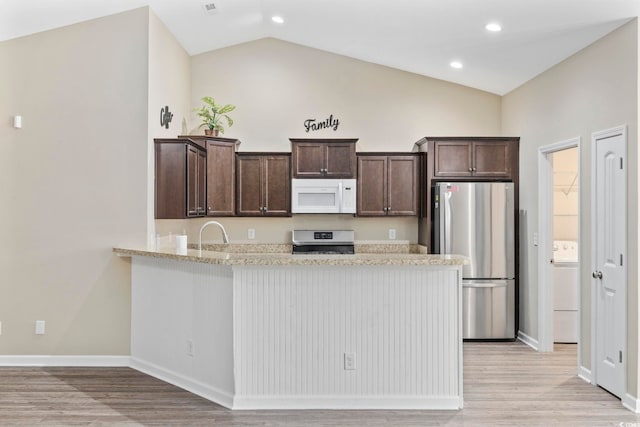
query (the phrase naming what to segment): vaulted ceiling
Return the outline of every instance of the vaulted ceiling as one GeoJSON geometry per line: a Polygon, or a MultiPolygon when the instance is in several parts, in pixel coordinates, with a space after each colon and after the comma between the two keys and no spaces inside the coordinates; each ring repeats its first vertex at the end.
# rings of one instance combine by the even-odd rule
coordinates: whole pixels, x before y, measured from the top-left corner
{"type": "Polygon", "coordinates": [[[271,37],[419,74],[465,85],[503,95],[632,19],[640,15],[640,0],[313,0],[21,0],[0,0],[0,41],[148,5],[170,30],[188,53],[192,55],[266,37],[271,37]],[[491,32],[484,28],[487,23],[499,23],[503,29],[499,32],[491,32]],[[279,15],[285,22],[277,23],[271,19],[279,15]],[[450,66],[455,60],[463,66],[457,69],[450,66]]]}

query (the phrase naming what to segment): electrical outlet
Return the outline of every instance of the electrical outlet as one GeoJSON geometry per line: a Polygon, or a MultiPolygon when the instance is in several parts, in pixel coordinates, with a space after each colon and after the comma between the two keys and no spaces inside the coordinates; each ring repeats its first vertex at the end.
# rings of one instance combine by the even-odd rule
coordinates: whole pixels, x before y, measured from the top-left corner
{"type": "Polygon", "coordinates": [[[356,368],[356,358],[355,353],[344,353],[344,369],[347,370],[355,370],[356,368]]]}
{"type": "Polygon", "coordinates": [[[194,348],[193,341],[191,340],[187,340],[187,354],[188,356],[193,357],[194,355],[194,348]]]}
{"type": "Polygon", "coordinates": [[[45,334],[45,321],[43,320],[37,320],[35,323],[35,334],[45,334]]]}
{"type": "Polygon", "coordinates": [[[255,239],[255,229],[251,228],[250,227],[247,231],[247,235],[248,239],[255,239]]]}
{"type": "Polygon", "coordinates": [[[396,239],[396,229],[390,228],[388,231],[388,235],[389,239],[396,239]]]}

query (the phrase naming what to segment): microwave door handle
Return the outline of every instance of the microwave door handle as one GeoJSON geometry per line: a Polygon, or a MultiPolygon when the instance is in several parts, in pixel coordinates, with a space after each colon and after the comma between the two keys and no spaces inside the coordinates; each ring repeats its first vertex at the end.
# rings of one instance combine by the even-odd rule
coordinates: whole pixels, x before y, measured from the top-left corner
{"type": "Polygon", "coordinates": [[[343,187],[342,182],[339,182],[338,185],[338,212],[341,213],[342,213],[343,207],[343,187]]]}

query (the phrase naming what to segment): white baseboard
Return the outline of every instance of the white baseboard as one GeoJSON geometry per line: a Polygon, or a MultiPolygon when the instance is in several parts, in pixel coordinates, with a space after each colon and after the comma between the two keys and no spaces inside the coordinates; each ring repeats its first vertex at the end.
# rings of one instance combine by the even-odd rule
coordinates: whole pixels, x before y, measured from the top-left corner
{"type": "Polygon", "coordinates": [[[635,413],[639,413],[640,411],[640,400],[628,394],[624,394],[626,395],[622,398],[622,405],[626,408],[630,410],[635,413]]]}
{"type": "Polygon", "coordinates": [[[518,331],[518,339],[533,349],[537,351],[539,351],[539,344],[537,340],[529,336],[521,331],[518,331]]]}
{"type": "Polygon", "coordinates": [[[376,409],[395,410],[457,410],[462,408],[462,398],[455,396],[380,396],[319,395],[306,396],[235,396],[233,410],[263,410],[274,409],[293,410],[314,409],[345,410],[353,409],[372,410],[376,409]]]}
{"type": "Polygon", "coordinates": [[[582,366],[580,366],[578,370],[578,377],[589,383],[592,383],[592,374],[590,370],[582,366]]]}
{"type": "Polygon", "coordinates": [[[228,408],[233,409],[234,398],[232,393],[216,388],[180,374],[170,371],[152,363],[137,358],[131,357],[129,366],[134,369],[186,390],[190,392],[228,408]]]}
{"type": "Polygon", "coordinates": [[[23,367],[27,366],[42,367],[130,367],[130,356],[70,356],[66,355],[62,356],[52,355],[2,355],[0,358],[0,366],[18,366],[23,367]]]}

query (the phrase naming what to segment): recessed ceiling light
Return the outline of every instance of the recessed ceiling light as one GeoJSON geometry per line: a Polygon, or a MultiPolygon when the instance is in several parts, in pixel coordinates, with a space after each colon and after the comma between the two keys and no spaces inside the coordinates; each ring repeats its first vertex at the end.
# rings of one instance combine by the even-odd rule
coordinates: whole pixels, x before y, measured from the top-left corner
{"type": "Polygon", "coordinates": [[[450,64],[451,67],[456,69],[460,69],[463,68],[463,64],[461,62],[457,61],[452,61],[450,64]]]}
{"type": "Polygon", "coordinates": [[[500,32],[502,29],[501,25],[497,23],[490,23],[485,26],[486,30],[490,31],[491,32],[500,32]]]}
{"type": "Polygon", "coordinates": [[[277,23],[278,24],[282,24],[284,23],[284,19],[280,16],[278,16],[276,15],[271,18],[273,22],[277,23]]]}

